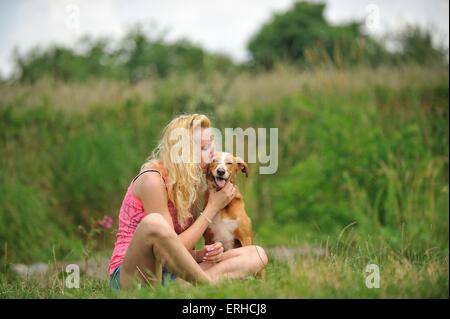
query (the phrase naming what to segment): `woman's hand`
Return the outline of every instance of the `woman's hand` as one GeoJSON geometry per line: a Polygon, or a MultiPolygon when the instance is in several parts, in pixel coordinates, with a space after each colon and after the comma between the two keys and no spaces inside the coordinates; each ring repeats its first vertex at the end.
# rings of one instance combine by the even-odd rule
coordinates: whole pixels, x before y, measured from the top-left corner
{"type": "Polygon", "coordinates": [[[236,189],[234,185],[231,182],[227,181],[227,182],[223,188],[218,191],[214,190],[216,189],[211,189],[209,192],[208,202],[207,207],[211,209],[210,210],[214,212],[214,215],[230,203],[233,199],[235,195],[236,189]]]}
{"type": "Polygon", "coordinates": [[[211,245],[205,245],[204,248],[196,253],[196,261],[200,263],[201,262],[210,262],[215,263],[220,262],[223,255],[224,249],[223,245],[221,242],[217,242],[211,245]]]}

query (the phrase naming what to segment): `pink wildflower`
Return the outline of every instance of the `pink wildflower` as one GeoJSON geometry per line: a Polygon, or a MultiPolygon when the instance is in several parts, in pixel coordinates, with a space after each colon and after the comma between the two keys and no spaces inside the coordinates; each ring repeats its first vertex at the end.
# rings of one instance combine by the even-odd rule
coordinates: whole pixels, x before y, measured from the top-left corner
{"type": "Polygon", "coordinates": [[[113,222],[113,218],[110,216],[104,216],[103,219],[98,221],[97,224],[106,229],[110,229],[112,226],[113,222]]]}

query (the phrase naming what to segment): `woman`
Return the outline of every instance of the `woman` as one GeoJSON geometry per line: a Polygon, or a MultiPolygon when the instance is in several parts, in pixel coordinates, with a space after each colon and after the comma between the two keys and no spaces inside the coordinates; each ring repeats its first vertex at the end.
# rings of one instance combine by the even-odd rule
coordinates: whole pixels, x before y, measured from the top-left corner
{"type": "Polygon", "coordinates": [[[136,283],[147,283],[164,282],[168,275],[172,280],[177,276],[191,283],[214,283],[226,278],[239,278],[260,272],[266,265],[268,261],[267,255],[260,246],[246,246],[223,252],[223,247],[220,242],[209,245],[198,251],[194,250],[194,246],[202,236],[214,216],[234,198],[235,188],[230,182],[219,191],[206,189],[206,169],[214,154],[210,121],[205,115],[194,114],[176,117],[164,129],[162,139],[150,158],[142,165],[140,173],[130,183],[119,213],[119,225],[116,242],[109,266],[112,287],[116,289],[132,287],[136,283]],[[200,141],[201,152],[199,161],[194,161],[193,152],[188,152],[188,160],[174,160],[174,149],[179,146],[180,140],[172,137],[180,130],[184,130],[181,138],[183,146],[190,150],[200,141]],[[207,205],[201,213],[196,213],[207,196],[207,205]]]}

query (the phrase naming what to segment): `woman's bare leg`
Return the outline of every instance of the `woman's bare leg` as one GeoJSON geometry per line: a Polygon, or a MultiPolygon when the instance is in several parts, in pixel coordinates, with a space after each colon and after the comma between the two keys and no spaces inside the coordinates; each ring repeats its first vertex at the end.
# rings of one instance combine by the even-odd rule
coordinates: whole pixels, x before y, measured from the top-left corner
{"type": "Polygon", "coordinates": [[[219,281],[225,279],[241,278],[251,274],[255,274],[262,270],[268,264],[268,258],[263,248],[259,246],[251,245],[238,248],[232,249],[224,253],[222,260],[219,262],[214,264],[210,263],[201,263],[200,265],[211,278],[215,281],[219,281]]]}
{"type": "Polygon", "coordinates": [[[211,278],[195,261],[191,255],[181,242],[175,232],[167,223],[161,215],[156,213],[152,213],[143,218],[137,228],[129,245],[123,262],[121,266],[120,285],[124,288],[132,286],[134,281],[139,278],[141,282],[148,283],[160,282],[161,272],[161,265],[164,264],[168,269],[189,282],[212,282],[211,278]]]}

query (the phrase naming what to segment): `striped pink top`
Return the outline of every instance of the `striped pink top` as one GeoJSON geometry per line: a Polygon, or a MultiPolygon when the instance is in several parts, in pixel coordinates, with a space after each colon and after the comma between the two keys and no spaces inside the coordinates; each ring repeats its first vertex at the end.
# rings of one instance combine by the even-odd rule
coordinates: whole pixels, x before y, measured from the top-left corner
{"type": "MultiPolygon", "coordinates": [[[[146,214],[142,202],[137,197],[133,195],[133,184],[137,177],[143,173],[149,171],[155,171],[159,172],[167,189],[167,182],[168,174],[161,164],[157,169],[150,169],[142,172],[135,177],[129,185],[121,206],[119,214],[119,223],[115,245],[109,265],[109,274],[111,275],[117,267],[121,264],[123,260],[134,233],[138,225],[146,214]]],[[[189,218],[184,228],[179,224],[177,216],[177,211],[173,203],[168,199],[168,208],[173,222],[175,233],[180,234],[193,223],[193,218],[189,218]]]]}

